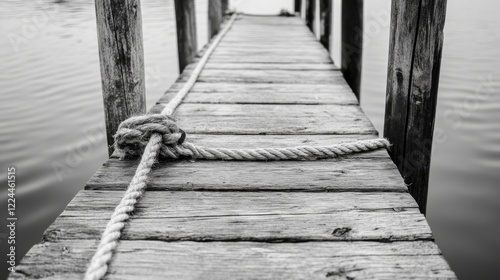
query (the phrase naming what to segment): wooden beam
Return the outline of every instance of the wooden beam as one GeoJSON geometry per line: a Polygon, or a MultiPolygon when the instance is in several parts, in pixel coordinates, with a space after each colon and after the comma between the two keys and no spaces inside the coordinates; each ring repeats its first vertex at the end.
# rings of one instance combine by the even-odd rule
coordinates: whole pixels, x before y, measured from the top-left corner
{"type": "Polygon", "coordinates": [[[175,8],[177,32],[178,57],[179,65],[179,72],[183,73],[182,72],[187,65],[193,62],[197,52],[197,40],[196,27],[195,0],[175,0],[175,8]]]}
{"type": "Polygon", "coordinates": [[[306,13],[306,20],[305,18],[306,24],[313,33],[314,33],[314,29],[315,11],[315,4],[316,0],[306,0],[306,10],[305,15],[306,13]]]}
{"type": "Polygon", "coordinates": [[[219,32],[220,26],[222,19],[221,4],[221,0],[209,0],[208,7],[208,23],[209,33],[208,31],[209,40],[215,35],[219,32]]]}
{"type": "Polygon", "coordinates": [[[301,7],[302,1],[300,0],[295,0],[294,3],[294,11],[300,13],[301,11],[301,7]]]}
{"type": "Polygon", "coordinates": [[[221,7],[222,17],[224,17],[224,16],[228,10],[229,8],[229,0],[221,0],[221,7]]]}
{"type": "Polygon", "coordinates": [[[409,186],[409,191],[417,201],[422,213],[426,213],[426,205],[433,134],[443,40],[443,32],[446,10],[446,0],[393,0],[392,8],[391,32],[388,71],[386,107],[384,130],[384,135],[393,145],[389,153],[409,186]]]}
{"type": "Polygon", "coordinates": [[[320,31],[319,29],[320,37],[320,42],[325,48],[329,50],[330,48],[330,42],[332,30],[331,25],[332,1],[333,0],[320,0],[319,2],[320,14],[320,31]]]}
{"type": "Polygon", "coordinates": [[[362,58],[363,32],[363,0],[342,0],[342,20],[341,18],[342,25],[341,64],[341,70],[347,82],[358,99],[359,101],[360,95],[361,80],[362,58]]]}
{"type": "Polygon", "coordinates": [[[96,13],[99,51],[105,118],[107,132],[108,150],[110,156],[113,152],[114,135],[120,123],[132,115],[137,115],[146,113],[145,96],[145,83],[142,27],[141,6],[139,0],[101,0],[96,2],[96,13]]]}

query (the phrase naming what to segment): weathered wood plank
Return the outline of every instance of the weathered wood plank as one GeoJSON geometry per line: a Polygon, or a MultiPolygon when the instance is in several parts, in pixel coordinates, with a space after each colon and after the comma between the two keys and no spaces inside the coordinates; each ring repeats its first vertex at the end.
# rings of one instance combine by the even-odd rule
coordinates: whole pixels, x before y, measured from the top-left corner
{"type": "Polygon", "coordinates": [[[209,62],[218,62],[229,63],[227,62],[236,63],[320,63],[331,64],[333,63],[329,57],[309,56],[305,54],[301,56],[299,55],[291,56],[278,56],[268,55],[266,56],[256,55],[240,56],[214,55],[210,57],[209,62]]]}
{"type": "MultiPolygon", "coordinates": [[[[423,240],[433,240],[431,231],[425,219],[417,208],[408,208],[401,211],[401,209],[373,211],[360,210],[319,214],[289,215],[278,214],[260,215],[240,215],[218,216],[214,211],[214,216],[167,218],[169,217],[141,218],[137,216],[130,220],[122,233],[121,240],[160,240],[168,242],[181,241],[193,241],[202,242],[225,241],[283,242],[287,243],[317,241],[381,241],[385,242],[423,240]]],[[[51,242],[64,239],[98,239],[102,234],[111,214],[101,211],[93,217],[60,217],[47,229],[45,240],[51,242]]]]}
{"type": "MultiPolygon", "coordinates": [[[[425,241],[384,243],[376,242],[315,242],[290,244],[282,243],[232,242],[213,242],[209,243],[189,242],[131,241],[124,240],[120,242],[107,279],[136,279],[148,274],[148,279],[330,279],[455,279],[455,275],[449,269],[439,250],[434,243],[425,241]]],[[[86,268],[86,263],[97,246],[97,241],[89,240],[66,240],[55,243],[47,243],[36,245],[31,252],[17,268],[17,273],[11,275],[11,279],[79,279],[86,268]]]]}
{"type": "Polygon", "coordinates": [[[177,35],[178,56],[179,66],[179,71],[182,72],[187,65],[193,62],[193,60],[198,50],[197,43],[196,21],[195,4],[194,0],[175,0],[175,12],[177,35]]]}
{"type": "MultiPolygon", "coordinates": [[[[277,56],[281,56],[283,50],[275,49],[255,49],[233,48],[227,47],[229,48],[219,48],[215,51],[214,51],[213,55],[226,56],[244,56],[251,55],[270,56],[272,55],[277,56]]],[[[309,56],[316,55],[322,57],[329,56],[328,52],[324,49],[308,50],[305,54],[303,50],[294,48],[293,50],[286,51],[286,54],[282,56],[294,56],[303,55],[307,54],[309,56]]]]}
{"type": "MultiPolygon", "coordinates": [[[[271,105],[253,104],[191,104],[183,103],[176,111],[175,116],[179,119],[177,123],[188,133],[211,134],[330,134],[377,134],[376,130],[366,116],[358,106],[350,105],[291,105],[275,104],[271,105]]],[[[163,107],[160,103],[152,108],[150,112],[160,112],[163,107]]]]}
{"type": "MultiPolygon", "coordinates": [[[[419,208],[413,198],[406,193],[390,192],[352,192],[330,193],[296,192],[223,192],[201,191],[160,191],[145,193],[134,212],[134,217],[143,219],[156,218],[178,218],[199,217],[228,216],[294,215],[325,214],[344,211],[361,210],[371,211],[380,210],[394,210],[403,211],[409,208],[419,208]]],[[[67,217],[90,218],[108,214],[114,210],[114,205],[119,202],[123,195],[122,191],[107,191],[85,190],[79,192],[59,217],[67,217]]]]}
{"type": "MultiPolygon", "coordinates": [[[[178,161],[170,162],[162,161],[156,164],[149,177],[148,190],[173,190],[184,191],[188,190],[235,191],[292,191],[315,192],[327,191],[332,192],[354,191],[365,192],[369,191],[392,192],[406,192],[407,189],[391,161],[383,158],[365,159],[361,158],[349,159],[345,158],[340,160],[316,161],[299,161],[285,162],[281,161],[267,162],[250,162],[178,161]]],[[[94,175],[87,183],[85,189],[118,190],[124,190],[128,185],[137,167],[137,161],[123,161],[116,159],[109,159],[94,175]]]]}
{"type": "Polygon", "coordinates": [[[208,0],[208,36],[209,36],[208,40],[209,40],[215,35],[219,32],[221,23],[223,19],[223,16],[221,8],[221,0],[208,0]]]}
{"type": "MultiPolygon", "coordinates": [[[[249,84],[241,83],[197,83],[182,103],[215,103],[238,104],[332,104],[354,105],[359,103],[346,83],[342,83],[327,85],[295,84],[267,84],[253,83],[249,84]]],[[[177,92],[185,83],[179,82],[172,85],[172,87],[159,99],[158,103],[167,103],[174,97],[177,92]]]]}
{"type": "MultiPolygon", "coordinates": [[[[197,82],[220,83],[262,83],[309,84],[333,84],[342,83],[344,80],[341,72],[337,71],[309,70],[310,71],[268,70],[256,70],[234,69],[205,69],[200,75],[197,82]]],[[[187,81],[188,77],[185,77],[179,81],[187,81]]]]}
{"type": "Polygon", "coordinates": [[[144,59],[142,39],[142,21],[140,4],[138,0],[115,1],[105,0],[96,2],[96,14],[102,87],[103,91],[104,111],[109,156],[113,153],[114,136],[121,122],[133,115],[138,115],[146,113],[144,59]]]}
{"type": "Polygon", "coordinates": [[[341,64],[341,69],[348,84],[350,85],[358,99],[360,98],[362,60],[363,40],[364,33],[363,32],[363,5],[364,0],[342,0],[342,23],[341,64]]]}
{"type": "Polygon", "coordinates": [[[392,10],[391,35],[388,70],[387,97],[384,130],[384,135],[394,143],[391,156],[408,183],[412,194],[419,203],[422,212],[425,213],[427,197],[432,144],[442,50],[443,46],[443,32],[446,10],[446,0],[432,1],[423,0],[419,1],[400,1],[394,0],[392,10]]]}
{"type": "MultiPolygon", "coordinates": [[[[299,71],[319,70],[326,71],[336,71],[340,70],[336,65],[332,64],[318,64],[296,63],[292,64],[266,63],[220,63],[210,62],[205,65],[204,69],[225,69],[254,70],[276,70],[299,71]]],[[[190,69],[194,68],[194,63],[193,65],[190,69]]]]}

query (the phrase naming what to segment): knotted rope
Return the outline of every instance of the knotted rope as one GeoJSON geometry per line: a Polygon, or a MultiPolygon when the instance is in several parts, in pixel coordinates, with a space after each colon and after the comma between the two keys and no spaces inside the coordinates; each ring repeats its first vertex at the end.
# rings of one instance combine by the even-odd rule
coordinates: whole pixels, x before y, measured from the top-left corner
{"type": "Polygon", "coordinates": [[[185,141],[186,133],[176,125],[175,119],[171,116],[187,94],[194,85],[209,57],[233,24],[237,16],[235,12],[224,28],[216,37],[199,62],[189,79],[183,87],[159,114],[151,114],[132,117],[121,123],[115,136],[115,149],[125,157],[137,157],[143,155],[129,186],[106,226],[97,249],[91,260],[85,275],[85,280],[96,280],[104,277],[108,269],[108,264],[112,257],[126,223],[135,208],[135,204],[145,191],[147,178],[153,165],[158,157],[178,159],[184,157],[213,160],[297,160],[331,158],[344,155],[389,147],[389,142],[385,139],[375,139],[365,140],[328,146],[303,146],[287,148],[239,149],[211,148],[200,147],[185,141]]]}

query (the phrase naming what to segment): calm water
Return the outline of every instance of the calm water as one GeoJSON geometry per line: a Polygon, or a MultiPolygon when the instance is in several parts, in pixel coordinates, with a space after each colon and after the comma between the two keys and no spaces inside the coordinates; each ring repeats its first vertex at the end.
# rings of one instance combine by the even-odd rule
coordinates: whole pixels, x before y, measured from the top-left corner
{"type": "MultiPolygon", "coordinates": [[[[0,191],[1,207],[5,209],[6,195],[6,168],[12,165],[17,166],[18,184],[17,192],[18,242],[18,254],[24,254],[32,245],[40,240],[42,234],[107,157],[104,135],[103,116],[96,34],[94,2],[89,0],[53,1],[40,1],[0,0],[0,158],[2,187],[0,191]]],[[[497,29],[500,25],[500,2],[489,0],[477,1],[453,0],[448,2],[448,11],[436,127],[441,136],[436,138],[431,172],[428,217],[438,243],[450,264],[461,279],[495,279],[500,273],[500,185],[500,72],[500,35],[497,29]]],[[[176,42],[173,1],[142,0],[148,103],[150,107],[177,76],[176,42]]],[[[365,1],[365,49],[362,106],[377,128],[382,131],[385,94],[385,81],[388,46],[389,12],[390,1],[386,0],[365,1]]],[[[264,9],[255,2],[265,3],[266,12],[277,12],[283,6],[290,8],[293,1],[239,1],[239,9],[254,13],[264,9]]],[[[206,20],[207,7],[206,0],[197,3],[197,17],[199,48],[205,44],[207,35],[206,20]]],[[[5,251],[5,228],[1,227],[2,258],[5,251]]],[[[2,209],[0,219],[4,222],[6,213],[2,209]]],[[[338,47],[333,53],[334,58],[338,57],[338,47]]]]}

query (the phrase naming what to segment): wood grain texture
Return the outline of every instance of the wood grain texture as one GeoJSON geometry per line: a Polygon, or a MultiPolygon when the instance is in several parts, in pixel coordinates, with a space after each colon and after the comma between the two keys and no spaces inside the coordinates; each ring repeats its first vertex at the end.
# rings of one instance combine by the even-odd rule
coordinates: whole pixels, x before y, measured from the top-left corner
{"type": "Polygon", "coordinates": [[[222,19],[221,0],[208,0],[208,36],[209,36],[208,40],[209,40],[215,35],[219,32],[222,19]]]}
{"type": "MultiPolygon", "coordinates": [[[[389,242],[401,240],[432,240],[432,234],[426,221],[411,198],[404,194],[385,193],[381,194],[326,193],[236,192],[175,192],[148,192],[138,206],[123,232],[121,240],[195,241],[202,242],[225,241],[284,242],[331,241],[380,241],[389,242]],[[345,201],[343,205],[332,200],[345,201]],[[377,202],[379,198],[385,203],[377,202]]],[[[108,201],[103,201],[96,195],[85,199],[86,205],[75,210],[71,205],[48,229],[44,236],[44,241],[54,242],[66,239],[98,239],[102,233],[108,220],[114,209],[108,203],[115,205],[122,199],[119,195],[108,196],[108,201]]],[[[78,200],[90,191],[83,191],[78,200]]]]}
{"type": "MultiPolygon", "coordinates": [[[[148,190],[175,190],[250,191],[293,191],[316,192],[328,191],[332,192],[355,191],[406,192],[407,189],[391,161],[386,158],[378,158],[374,156],[371,158],[359,158],[331,160],[326,161],[258,162],[179,161],[171,162],[162,161],[157,164],[149,177],[148,190]]],[[[115,190],[124,190],[130,181],[137,167],[137,161],[122,161],[118,159],[110,159],[94,175],[87,183],[86,189],[115,190]]]]}
{"type": "Polygon", "coordinates": [[[391,37],[387,92],[386,115],[384,130],[384,135],[395,144],[391,155],[410,188],[411,193],[419,203],[421,211],[425,214],[427,197],[433,134],[435,117],[443,40],[443,32],[446,10],[446,0],[434,1],[421,0],[423,1],[394,1],[391,28],[391,37]],[[413,27],[403,23],[401,28],[397,27],[400,22],[408,20],[416,23],[413,27]],[[402,53],[406,53],[403,58],[402,53]]]}
{"type": "MultiPolygon", "coordinates": [[[[434,242],[430,228],[385,149],[329,160],[304,161],[242,162],[194,160],[160,160],[154,166],[147,182],[147,191],[139,201],[126,226],[105,279],[418,279],[456,279],[434,242]]],[[[178,123],[187,133],[187,141],[206,147],[249,148],[329,145],[378,137],[377,133],[358,105],[356,98],[334,65],[300,19],[295,17],[239,16],[221,45],[218,53],[211,58],[192,90],[176,112],[178,123]],[[278,51],[279,46],[295,50],[287,53],[278,51]],[[295,32],[298,39],[288,40],[284,37],[295,32]]],[[[119,160],[115,154],[95,174],[46,232],[41,243],[33,247],[18,267],[18,272],[11,275],[11,279],[81,279],[105,226],[137,168],[138,160],[119,160]]],[[[150,112],[158,112],[183,85],[207,47],[204,48],[150,112]]]]}
{"type": "MultiPolygon", "coordinates": [[[[290,244],[284,243],[234,242],[213,242],[207,243],[189,242],[133,241],[124,240],[119,243],[115,260],[106,279],[138,279],[148,275],[148,279],[367,279],[457,279],[449,269],[439,250],[433,242],[424,241],[383,243],[377,242],[315,242],[290,244]]],[[[86,268],[85,260],[90,258],[97,245],[95,240],[65,240],[60,242],[39,244],[34,247],[32,255],[24,259],[22,264],[17,267],[18,272],[12,275],[10,279],[79,279],[86,268]]]]}
{"type": "MultiPolygon", "coordinates": [[[[311,105],[320,104],[331,104],[354,105],[359,104],[348,85],[344,82],[340,82],[336,84],[272,84],[250,83],[197,83],[182,103],[214,103],[237,104],[307,104],[311,105]]],[[[169,102],[183,85],[183,82],[179,82],[172,85],[172,87],[157,102],[165,104],[169,102]]]]}
{"type": "MultiPolygon", "coordinates": [[[[233,104],[181,104],[174,115],[178,120],[178,124],[188,133],[215,134],[378,134],[371,123],[358,106],[346,105],[318,105],[314,107],[307,105],[289,105],[233,104]]],[[[157,112],[162,106],[158,104],[156,109],[152,110],[157,112]]]]}
{"type": "Polygon", "coordinates": [[[175,0],[175,14],[176,22],[178,54],[179,68],[179,72],[182,72],[187,65],[193,62],[193,60],[198,50],[197,43],[196,21],[195,4],[194,0],[175,0]]]}
{"type": "Polygon", "coordinates": [[[330,49],[330,44],[332,32],[332,16],[331,18],[332,12],[332,4],[333,6],[332,0],[319,0],[320,18],[320,31],[319,29],[320,38],[319,40],[322,45],[328,50],[330,49]]]}
{"type": "Polygon", "coordinates": [[[363,4],[364,0],[342,0],[342,25],[341,60],[341,69],[348,84],[350,85],[358,99],[360,98],[362,67],[363,32],[363,4]]]}
{"type": "Polygon", "coordinates": [[[140,4],[139,0],[126,0],[122,1],[105,0],[96,2],[96,15],[101,75],[108,150],[110,156],[113,152],[114,135],[120,123],[132,115],[138,115],[146,113],[144,59],[142,37],[142,22],[140,4]]]}

